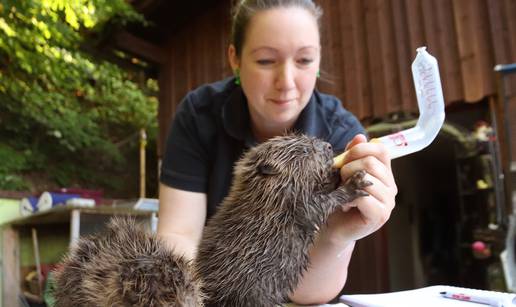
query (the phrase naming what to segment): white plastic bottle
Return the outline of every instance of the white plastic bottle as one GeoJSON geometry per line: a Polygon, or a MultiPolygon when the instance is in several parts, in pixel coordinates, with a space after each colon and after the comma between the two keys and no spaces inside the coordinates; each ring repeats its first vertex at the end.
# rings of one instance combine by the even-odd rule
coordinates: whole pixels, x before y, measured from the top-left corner
{"type": "MultiPolygon", "coordinates": [[[[412,64],[412,72],[420,115],[416,125],[414,127],[371,140],[371,142],[380,142],[385,144],[392,159],[406,155],[420,150],[426,147],[434,140],[441,128],[445,118],[444,101],[440,77],[437,60],[426,51],[426,47],[421,47],[417,49],[417,55],[412,64]]],[[[334,166],[339,168],[343,166],[345,156],[347,152],[344,153],[334,158],[334,166]]]]}

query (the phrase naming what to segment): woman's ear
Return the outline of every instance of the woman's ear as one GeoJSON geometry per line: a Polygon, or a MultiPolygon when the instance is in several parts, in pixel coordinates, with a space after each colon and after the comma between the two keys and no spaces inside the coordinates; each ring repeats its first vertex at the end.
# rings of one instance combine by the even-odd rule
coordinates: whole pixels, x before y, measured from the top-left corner
{"type": "Polygon", "coordinates": [[[228,57],[229,63],[233,72],[236,70],[240,68],[240,61],[237,54],[236,53],[236,49],[234,45],[232,44],[230,44],[228,48],[228,57]]]}

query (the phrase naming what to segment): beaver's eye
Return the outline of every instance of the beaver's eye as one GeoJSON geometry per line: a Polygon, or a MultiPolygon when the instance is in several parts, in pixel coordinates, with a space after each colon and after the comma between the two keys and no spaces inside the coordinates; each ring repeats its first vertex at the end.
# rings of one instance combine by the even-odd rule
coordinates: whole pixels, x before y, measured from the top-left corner
{"type": "Polygon", "coordinates": [[[275,175],[279,174],[279,171],[273,165],[265,163],[260,163],[257,167],[258,173],[264,175],[275,175]]]}
{"type": "Polygon", "coordinates": [[[309,154],[309,149],[305,147],[303,147],[302,150],[303,154],[309,154]]]}

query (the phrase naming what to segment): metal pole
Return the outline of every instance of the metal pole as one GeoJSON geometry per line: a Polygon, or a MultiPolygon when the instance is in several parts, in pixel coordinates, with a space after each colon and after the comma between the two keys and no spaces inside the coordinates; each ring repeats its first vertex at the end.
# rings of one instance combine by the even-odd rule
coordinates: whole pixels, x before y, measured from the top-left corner
{"type": "Polygon", "coordinates": [[[503,122],[497,130],[497,137],[499,141],[501,158],[501,164],[504,177],[504,193],[506,210],[509,214],[513,213],[515,209],[512,200],[512,189],[511,166],[512,155],[511,154],[511,136],[510,126],[509,124],[510,120],[509,115],[508,100],[505,93],[505,81],[504,77],[509,74],[516,73],[516,64],[509,64],[505,65],[496,65],[494,69],[497,89],[497,110],[498,118],[503,122]]]}
{"type": "Polygon", "coordinates": [[[495,73],[497,96],[497,100],[493,104],[497,104],[497,114],[499,119],[503,121],[503,129],[501,128],[496,130],[497,136],[497,142],[503,152],[501,152],[503,158],[502,163],[504,175],[505,199],[506,203],[505,207],[507,211],[507,218],[509,222],[506,239],[505,250],[500,254],[501,262],[503,266],[506,285],[510,291],[514,291],[516,276],[516,270],[514,260],[514,240],[516,235],[515,212],[512,194],[511,162],[512,158],[511,153],[511,132],[509,127],[508,104],[508,100],[505,93],[504,80],[505,75],[516,72],[516,63],[507,65],[496,65],[494,69],[495,73]]]}
{"type": "Polygon", "coordinates": [[[39,245],[38,241],[37,230],[34,228],[32,228],[32,237],[34,253],[36,269],[37,273],[38,289],[39,293],[37,295],[40,299],[43,295],[43,276],[41,266],[39,250],[39,245]]]}
{"type": "Polygon", "coordinates": [[[146,184],[145,180],[146,176],[146,153],[145,151],[147,143],[147,137],[145,129],[141,129],[140,132],[140,193],[139,197],[141,198],[145,198],[146,192],[146,184]]]}
{"type": "Polygon", "coordinates": [[[77,242],[79,238],[80,234],[80,210],[78,209],[74,209],[71,211],[70,232],[70,242],[69,247],[72,248],[77,242]]]}

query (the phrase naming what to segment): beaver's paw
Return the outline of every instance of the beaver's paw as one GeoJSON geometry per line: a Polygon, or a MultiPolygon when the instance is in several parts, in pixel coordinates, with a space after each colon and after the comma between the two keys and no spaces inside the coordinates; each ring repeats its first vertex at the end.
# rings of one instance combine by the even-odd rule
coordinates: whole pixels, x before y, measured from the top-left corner
{"type": "Polygon", "coordinates": [[[368,196],[369,194],[365,191],[363,189],[368,186],[372,185],[372,182],[371,182],[365,179],[366,172],[364,170],[360,170],[355,173],[349,178],[345,181],[344,185],[343,185],[349,194],[353,195],[353,199],[362,196],[368,196]]]}

